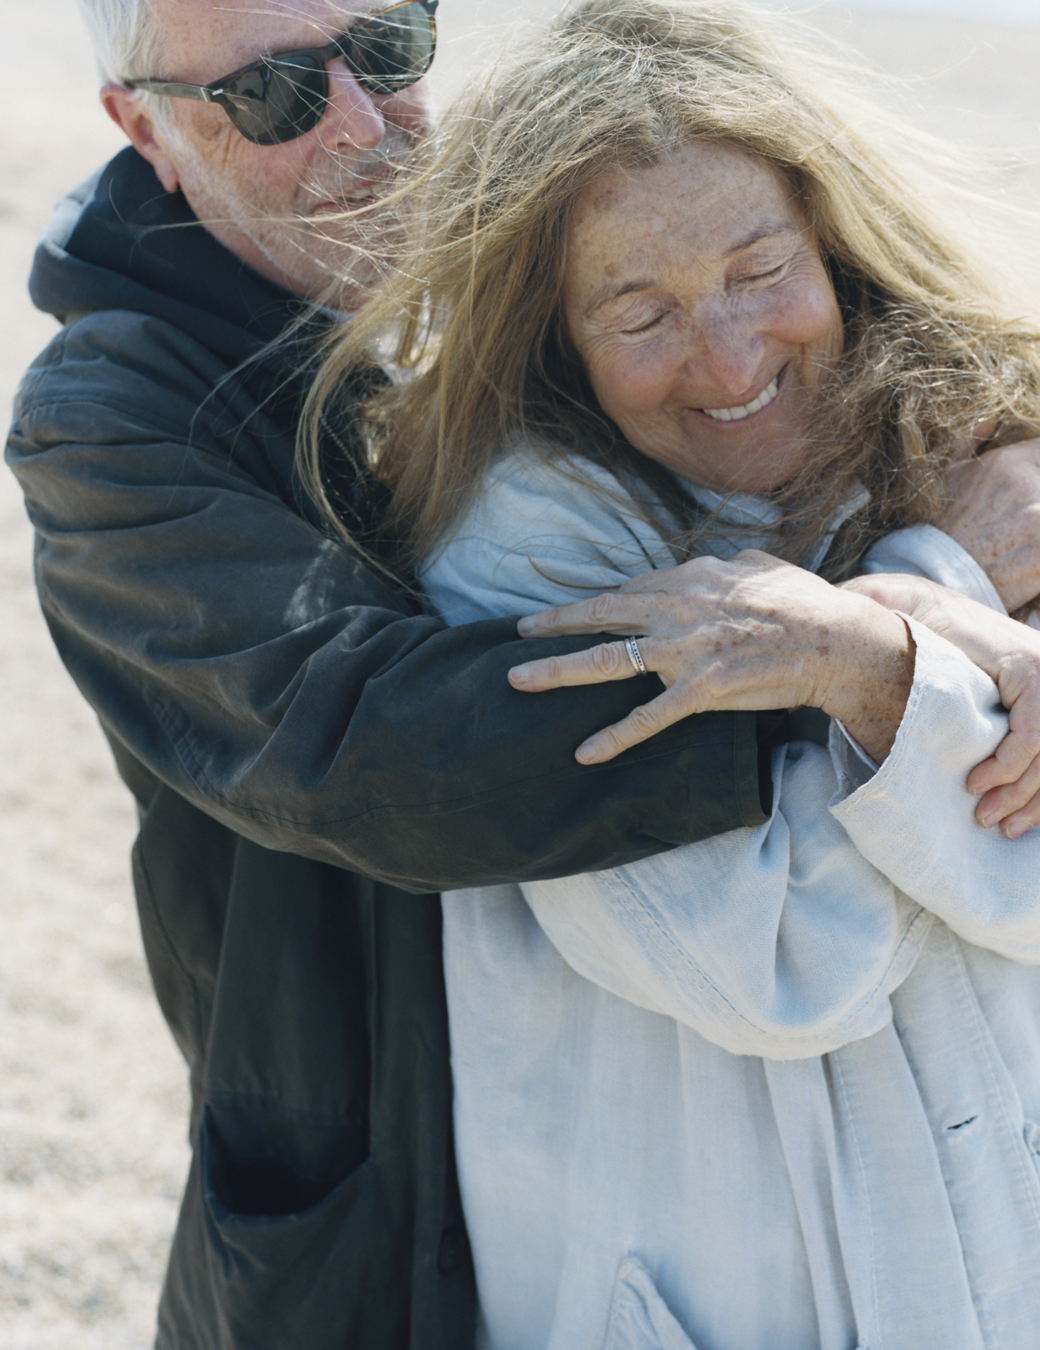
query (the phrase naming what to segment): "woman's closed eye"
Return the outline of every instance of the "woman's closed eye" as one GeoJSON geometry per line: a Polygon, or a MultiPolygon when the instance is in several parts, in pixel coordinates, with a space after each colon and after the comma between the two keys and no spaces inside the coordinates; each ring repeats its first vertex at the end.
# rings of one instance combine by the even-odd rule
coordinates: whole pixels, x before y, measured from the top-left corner
{"type": "Polygon", "coordinates": [[[754,273],[749,279],[753,282],[762,282],[778,278],[785,273],[787,264],[784,262],[759,272],[754,273]]]}
{"type": "Polygon", "coordinates": [[[786,278],[792,260],[788,256],[777,262],[769,261],[759,261],[748,264],[731,281],[730,285],[753,287],[769,284],[786,278]]]}
{"type": "Polygon", "coordinates": [[[630,336],[637,336],[648,332],[659,326],[667,317],[670,311],[665,309],[657,312],[648,318],[638,320],[620,330],[624,334],[630,336]]]}

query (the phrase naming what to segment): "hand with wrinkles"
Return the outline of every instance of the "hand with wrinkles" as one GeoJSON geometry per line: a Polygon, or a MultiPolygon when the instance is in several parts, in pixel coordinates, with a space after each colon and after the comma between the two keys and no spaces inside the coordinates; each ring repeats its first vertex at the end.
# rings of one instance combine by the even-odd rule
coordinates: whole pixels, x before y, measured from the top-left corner
{"type": "MultiPolygon", "coordinates": [[[[627,581],[619,590],[521,620],[519,630],[524,636],[602,632],[647,634],[639,641],[645,664],[665,682],[665,691],[615,725],[596,734],[577,750],[577,758],[586,764],[606,760],[684,716],[701,711],[816,706],[842,721],[873,759],[885,759],[898,730],[913,678],[913,644],[903,620],[866,596],[836,588],[815,575],[760,552],[746,551],[730,562],[705,557],[627,581]]],[[[509,676],[515,687],[529,691],[629,677],[636,672],[622,643],[608,643],[583,653],[517,668],[509,676]]]]}

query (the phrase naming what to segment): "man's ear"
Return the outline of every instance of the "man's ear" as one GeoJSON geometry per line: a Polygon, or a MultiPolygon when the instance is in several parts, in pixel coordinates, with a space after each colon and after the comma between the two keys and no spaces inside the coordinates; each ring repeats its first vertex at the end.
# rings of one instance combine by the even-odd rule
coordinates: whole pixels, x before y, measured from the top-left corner
{"type": "Polygon", "coordinates": [[[100,93],[102,105],[112,120],[120,126],[135,148],[152,166],[166,192],[175,192],[179,185],[178,171],[162,141],[157,138],[154,120],[147,107],[134,91],[116,84],[105,84],[100,93]]]}

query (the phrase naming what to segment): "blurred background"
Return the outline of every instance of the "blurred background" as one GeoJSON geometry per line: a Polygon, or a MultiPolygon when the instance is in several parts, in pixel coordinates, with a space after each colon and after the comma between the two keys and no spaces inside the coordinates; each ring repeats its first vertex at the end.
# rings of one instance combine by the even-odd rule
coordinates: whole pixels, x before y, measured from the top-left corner
{"type": "MultiPolygon", "coordinates": [[[[129,797],[116,779],[100,731],[52,652],[31,585],[31,535],[13,478],[0,473],[0,1350],[145,1350],[150,1344],[165,1252],[187,1163],[185,1073],[154,1004],[140,952],[127,857],[135,827],[129,797]]],[[[797,7],[809,20],[904,81],[896,96],[920,126],[973,144],[1000,167],[1000,189],[1040,200],[1040,0],[878,0],[871,6],[832,3],[797,7]]],[[[73,0],[0,0],[3,39],[0,67],[9,107],[0,134],[0,344],[0,400],[5,416],[22,370],[54,333],[53,321],[33,311],[24,288],[35,239],[59,197],[120,146],[120,136],[99,109],[91,58],[73,0]]],[[[441,105],[503,40],[502,0],[442,0],[434,81],[441,105]]],[[[550,0],[517,0],[507,8],[509,25],[535,21],[557,8],[550,0]]],[[[1023,291],[1033,285],[1022,266],[1023,291]]]]}

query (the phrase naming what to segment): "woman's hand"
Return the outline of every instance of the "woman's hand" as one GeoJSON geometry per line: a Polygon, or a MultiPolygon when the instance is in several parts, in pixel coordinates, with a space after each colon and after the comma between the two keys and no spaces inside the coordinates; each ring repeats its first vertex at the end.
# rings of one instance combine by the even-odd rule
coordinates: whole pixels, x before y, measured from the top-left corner
{"type": "MultiPolygon", "coordinates": [[[[658,674],[667,689],[618,723],[589,738],[575,754],[582,763],[603,762],[689,714],[707,711],[816,706],[837,717],[874,760],[884,760],[899,728],[913,678],[913,642],[902,619],[867,596],[834,587],[810,573],[760,552],[746,551],[729,563],[706,557],[634,579],[615,591],[522,619],[518,629],[524,637],[590,633],[642,634],[638,647],[647,669],[658,674]]],[[[636,672],[622,641],[563,657],[534,662],[509,672],[513,687],[527,691],[633,677],[636,672]]]]}
{"type": "Polygon", "coordinates": [[[1040,633],[925,579],[893,573],[856,578],[843,587],[909,614],[958,647],[996,682],[1002,702],[1009,712],[1009,732],[992,757],[976,766],[967,779],[968,790],[981,798],[975,813],[978,824],[988,827],[998,824],[1007,838],[1016,838],[1040,822],[1040,633]]]}

